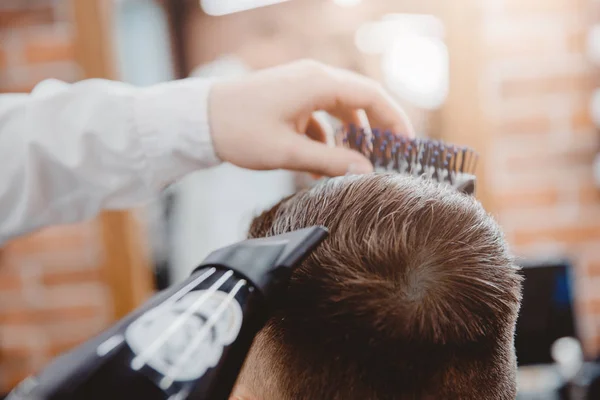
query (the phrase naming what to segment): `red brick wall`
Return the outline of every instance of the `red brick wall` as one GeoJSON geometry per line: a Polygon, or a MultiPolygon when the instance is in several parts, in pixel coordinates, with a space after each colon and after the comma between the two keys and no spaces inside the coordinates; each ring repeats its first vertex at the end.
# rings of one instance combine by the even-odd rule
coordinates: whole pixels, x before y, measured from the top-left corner
{"type": "Polygon", "coordinates": [[[600,192],[594,185],[592,171],[593,158],[599,149],[600,134],[591,122],[588,110],[591,91],[599,82],[599,71],[589,64],[584,53],[586,31],[594,20],[600,21],[600,3],[587,0],[493,0],[482,3],[484,20],[483,33],[485,52],[484,68],[480,76],[485,111],[491,137],[491,152],[487,162],[487,176],[496,214],[517,254],[535,257],[556,255],[569,257],[575,262],[577,306],[581,319],[580,327],[586,350],[596,354],[600,348],[600,192]]]}
{"type": "MultiPolygon", "coordinates": [[[[583,52],[586,29],[595,21],[600,21],[600,3],[592,0],[487,0],[479,3],[483,6],[485,61],[478,77],[483,95],[483,107],[488,123],[492,150],[486,161],[494,210],[516,253],[529,256],[568,255],[575,262],[578,309],[582,318],[581,329],[588,352],[597,352],[600,348],[600,192],[593,184],[591,162],[598,149],[600,134],[593,126],[587,109],[591,91],[600,81],[599,71],[589,65],[583,52]]],[[[29,372],[40,367],[54,354],[90,336],[107,324],[111,316],[110,298],[99,267],[101,252],[98,222],[53,229],[12,243],[0,251],[0,391],[7,389],[29,372]]],[[[11,11],[0,4],[0,91],[27,91],[42,78],[55,77],[71,81],[81,76],[73,55],[73,28],[65,1],[38,0],[30,3],[39,5],[27,13],[11,11]]],[[[7,1],[15,6],[20,1],[7,1]]]]}
{"type": "MultiPolygon", "coordinates": [[[[0,249],[0,394],[7,391],[31,372],[37,370],[55,355],[94,335],[110,323],[113,311],[109,289],[104,280],[101,265],[103,259],[100,224],[97,220],[85,224],[50,229],[12,242],[0,249]]],[[[37,0],[25,2],[17,1],[0,2],[0,92],[18,92],[29,91],[39,81],[46,78],[56,78],[73,82],[81,77],[80,69],[74,59],[73,43],[74,33],[68,1],[37,0]],[[19,10],[19,4],[29,6],[27,11],[19,10]]]]}

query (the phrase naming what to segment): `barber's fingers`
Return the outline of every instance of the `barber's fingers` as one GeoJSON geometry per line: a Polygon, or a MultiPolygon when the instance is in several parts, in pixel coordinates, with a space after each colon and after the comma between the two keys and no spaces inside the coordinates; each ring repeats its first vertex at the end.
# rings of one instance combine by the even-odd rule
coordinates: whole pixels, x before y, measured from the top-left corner
{"type": "MultiPolygon", "coordinates": [[[[327,121],[327,117],[322,114],[317,113],[313,113],[308,122],[305,134],[311,139],[322,143],[331,147],[335,146],[334,139],[334,134],[332,125],[327,121]]],[[[312,175],[314,179],[318,179],[322,177],[322,175],[313,173],[312,175]]]]}
{"type": "Polygon", "coordinates": [[[414,129],[408,117],[404,111],[383,88],[380,84],[371,79],[352,72],[315,63],[310,70],[314,80],[312,101],[320,109],[342,116],[343,121],[353,118],[351,113],[358,109],[364,109],[366,113],[372,128],[377,128],[405,134],[414,137],[414,129]]]}
{"type": "MultiPolygon", "coordinates": [[[[339,129],[333,119],[331,115],[325,112],[314,112],[308,122],[305,131],[305,135],[312,139],[326,144],[330,146],[336,146],[335,137],[336,129],[339,129]]],[[[352,122],[343,121],[347,124],[352,122]]]]}
{"type": "Polygon", "coordinates": [[[318,119],[314,114],[309,118],[305,132],[306,136],[307,136],[313,140],[326,144],[330,144],[329,133],[327,129],[327,125],[318,120],[318,119]]]}
{"type": "Polygon", "coordinates": [[[354,109],[346,107],[340,104],[326,110],[329,114],[335,117],[340,121],[346,126],[353,125],[357,127],[368,128],[368,127],[365,123],[364,118],[365,117],[361,118],[360,111],[359,109],[354,109]]]}
{"type": "Polygon", "coordinates": [[[304,171],[319,175],[332,176],[338,176],[343,175],[349,172],[356,173],[367,173],[372,172],[373,168],[369,160],[359,153],[349,149],[338,147],[331,147],[323,143],[312,140],[310,138],[290,132],[285,138],[285,149],[281,154],[282,158],[281,163],[283,168],[298,171],[304,171]]]}

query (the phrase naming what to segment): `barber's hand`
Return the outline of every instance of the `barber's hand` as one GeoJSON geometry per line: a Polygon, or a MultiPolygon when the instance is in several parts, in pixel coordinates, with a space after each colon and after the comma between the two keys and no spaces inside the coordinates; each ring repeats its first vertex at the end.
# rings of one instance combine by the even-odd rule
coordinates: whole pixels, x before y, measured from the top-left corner
{"type": "Polygon", "coordinates": [[[366,113],[371,127],[390,130],[413,136],[413,129],[405,114],[378,83],[355,73],[331,67],[312,61],[300,61],[288,65],[260,71],[240,79],[216,83],[211,90],[209,101],[209,116],[213,141],[217,155],[223,160],[241,167],[258,170],[285,169],[310,172],[330,176],[342,175],[348,172],[363,173],[372,171],[371,163],[359,153],[348,149],[328,146],[326,131],[312,116],[313,111],[324,110],[346,123],[360,124],[357,111],[362,108],[366,113]]]}

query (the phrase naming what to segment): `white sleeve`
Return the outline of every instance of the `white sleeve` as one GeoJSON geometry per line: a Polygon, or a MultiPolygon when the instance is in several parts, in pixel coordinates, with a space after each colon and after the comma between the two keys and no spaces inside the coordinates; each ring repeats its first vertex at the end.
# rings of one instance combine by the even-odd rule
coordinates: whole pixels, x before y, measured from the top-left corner
{"type": "Polygon", "coordinates": [[[55,81],[44,81],[30,94],[0,94],[0,244],[10,238],[49,225],[75,222],[94,217],[101,209],[121,209],[136,206],[150,199],[166,186],[189,172],[218,164],[219,160],[213,150],[208,123],[208,97],[211,81],[193,78],[156,85],[148,88],[137,88],[123,83],[95,79],[72,84],[55,81]]]}

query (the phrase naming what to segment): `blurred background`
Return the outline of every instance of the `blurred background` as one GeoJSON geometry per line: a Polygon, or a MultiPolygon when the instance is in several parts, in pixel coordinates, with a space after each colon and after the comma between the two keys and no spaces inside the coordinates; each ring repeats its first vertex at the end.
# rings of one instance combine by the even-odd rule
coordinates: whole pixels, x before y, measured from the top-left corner
{"type": "MultiPolygon", "coordinates": [[[[503,226],[513,251],[522,258],[527,288],[516,342],[522,366],[520,378],[523,398],[552,398],[543,390],[579,370],[581,354],[593,361],[600,349],[600,164],[595,161],[599,152],[600,98],[600,2],[596,0],[461,0],[460,6],[444,0],[0,0],[0,92],[28,92],[42,79],[55,78],[70,82],[92,77],[115,79],[141,86],[188,76],[234,76],[302,58],[311,58],[363,73],[381,81],[409,113],[421,135],[474,147],[480,154],[478,197],[503,226]],[[560,365],[560,370],[539,368],[543,365],[560,365]]],[[[310,182],[308,177],[283,171],[251,172],[226,165],[193,175],[169,189],[151,204],[138,210],[106,214],[80,225],[51,228],[11,242],[0,250],[0,395],[62,352],[91,337],[140,304],[156,290],[183,279],[213,249],[242,238],[250,219],[264,208],[310,182]]]]}

